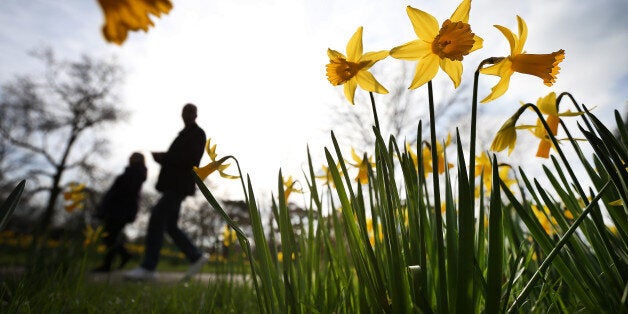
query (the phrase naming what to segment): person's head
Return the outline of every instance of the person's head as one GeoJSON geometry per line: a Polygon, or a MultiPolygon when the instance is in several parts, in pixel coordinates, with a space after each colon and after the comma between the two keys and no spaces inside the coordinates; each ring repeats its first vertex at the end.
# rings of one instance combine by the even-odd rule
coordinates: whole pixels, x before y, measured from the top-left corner
{"type": "Polygon", "coordinates": [[[145,165],[144,155],[140,153],[136,152],[134,152],[129,158],[129,164],[132,165],[145,165]]]}
{"type": "Polygon", "coordinates": [[[190,125],[194,123],[197,116],[197,108],[194,104],[188,103],[183,107],[182,114],[182,118],[184,122],[185,126],[186,126],[190,125]]]}

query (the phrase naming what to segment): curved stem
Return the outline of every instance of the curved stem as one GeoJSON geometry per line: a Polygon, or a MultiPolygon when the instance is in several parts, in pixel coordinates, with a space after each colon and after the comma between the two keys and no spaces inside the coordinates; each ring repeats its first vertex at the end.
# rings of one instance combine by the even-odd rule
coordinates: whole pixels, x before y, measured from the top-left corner
{"type": "MultiPolygon", "coordinates": [[[[437,149],[431,149],[432,161],[432,171],[434,195],[434,205],[436,221],[436,228],[438,263],[438,284],[437,282],[439,292],[437,296],[439,312],[446,313],[448,312],[447,279],[446,274],[444,243],[442,226],[443,222],[442,214],[440,208],[441,201],[440,200],[439,175],[438,168],[438,160],[437,149]]],[[[434,101],[431,80],[428,83],[428,96],[429,104],[431,144],[433,148],[437,147],[435,125],[434,101]]]]}
{"type": "Polygon", "coordinates": [[[473,192],[475,189],[475,157],[476,139],[477,117],[477,99],[478,85],[480,70],[487,64],[493,64],[504,58],[491,57],[486,59],[482,60],[478,66],[474,74],[473,92],[472,97],[471,120],[470,134],[469,161],[469,190],[473,192]]]}
{"type": "Polygon", "coordinates": [[[527,103],[520,108],[518,112],[522,112],[527,108],[531,108],[534,110],[545,129],[547,134],[552,142],[561,159],[567,170],[572,180],[576,184],[579,193],[582,199],[586,199],[586,195],[580,186],[577,184],[578,180],[563,151],[560,147],[555,135],[554,135],[538,107],[535,104],[527,103]]]}
{"type": "Polygon", "coordinates": [[[376,128],[381,131],[379,124],[378,116],[377,113],[375,104],[374,97],[372,92],[369,92],[371,102],[372,106],[375,123],[376,128]]]}

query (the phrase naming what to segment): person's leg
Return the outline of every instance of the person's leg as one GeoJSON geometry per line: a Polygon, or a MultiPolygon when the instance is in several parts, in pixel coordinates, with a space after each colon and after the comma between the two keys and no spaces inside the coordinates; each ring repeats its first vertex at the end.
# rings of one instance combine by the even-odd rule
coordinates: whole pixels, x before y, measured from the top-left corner
{"type": "Polygon", "coordinates": [[[167,213],[171,211],[173,206],[178,206],[177,199],[173,193],[164,192],[156,205],[152,208],[146,235],[144,259],[140,266],[147,270],[154,271],[158,263],[160,250],[163,244],[164,231],[165,229],[167,218],[167,213]]]}
{"type": "Polygon", "coordinates": [[[201,253],[191,241],[187,235],[178,227],[178,220],[180,211],[181,203],[186,196],[180,196],[180,199],[176,207],[172,207],[170,211],[168,212],[166,220],[166,229],[168,233],[177,247],[182,251],[187,258],[192,263],[196,261],[201,257],[201,253]]]}

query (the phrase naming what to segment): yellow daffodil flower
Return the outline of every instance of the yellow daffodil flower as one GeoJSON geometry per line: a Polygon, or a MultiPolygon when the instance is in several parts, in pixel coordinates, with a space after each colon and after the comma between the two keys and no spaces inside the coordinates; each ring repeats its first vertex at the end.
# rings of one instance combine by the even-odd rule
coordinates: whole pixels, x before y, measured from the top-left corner
{"type": "Polygon", "coordinates": [[[64,207],[67,212],[72,212],[77,209],[81,210],[85,207],[84,203],[87,197],[87,193],[86,193],[84,184],[80,184],[76,182],[72,182],[68,184],[68,191],[63,193],[64,200],[68,202],[64,207]]]}
{"type": "Polygon", "coordinates": [[[498,131],[491,145],[490,150],[498,152],[508,148],[508,155],[510,155],[514,149],[516,141],[517,136],[516,131],[516,123],[519,116],[520,115],[516,115],[508,119],[501,127],[498,131]]]}
{"type": "MultiPolygon", "coordinates": [[[[560,116],[573,116],[582,115],[584,112],[572,112],[569,110],[559,113],[558,111],[555,92],[551,92],[547,96],[539,98],[536,104],[538,108],[542,113],[547,115],[546,122],[555,137],[558,131],[558,126],[560,122],[560,116]]],[[[533,134],[541,140],[538,147],[536,155],[537,157],[548,158],[550,149],[553,145],[547,132],[539,118],[536,125],[531,130],[533,134]]]]}
{"type": "Polygon", "coordinates": [[[299,189],[295,188],[297,181],[293,181],[295,180],[290,175],[287,179],[283,180],[284,189],[284,193],[286,204],[288,200],[289,197],[292,192],[298,193],[302,193],[302,189],[299,189]]]}
{"type": "MultiPolygon", "coordinates": [[[[548,206],[543,206],[543,210],[540,210],[536,205],[532,205],[532,209],[534,214],[548,235],[552,235],[556,232],[555,227],[557,223],[556,219],[551,215],[548,206]]],[[[567,209],[564,213],[564,217],[568,219],[573,219],[573,215],[567,209]]]]}
{"type": "Polygon", "coordinates": [[[506,38],[509,42],[510,46],[511,54],[495,64],[491,66],[481,69],[480,72],[484,74],[499,76],[500,80],[492,89],[491,93],[480,102],[484,103],[496,99],[505,93],[508,88],[511,75],[515,72],[537,76],[543,80],[546,86],[552,86],[555,81],[560,69],[558,65],[565,57],[564,49],[559,50],[550,54],[528,54],[523,51],[523,47],[527,38],[527,27],[525,22],[521,17],[517,16],[518,24],[518,36],[508,29],[499,25],[494,25],[506,38]]]}
{"type": "Polygon", "coordinates": [[[439,29],[437,19],[428,13],[407,5],[406,10],[418,39],[394,48],[390,52],[391,56],[398,59],[414,61],[418,62],[413,80],[409,88],[414,89],[420,87],[434,78],[438,71],[439,67],[450,77],[456,88],[460,85],[463,68],[461,61],[469,53],[482,47],[483,40],[472,32],[468,23],[471,0],[463,0],[449,19],[445,20],[439,29]]]}
{"type": "Polygon", "coordinates": [[[210,158],[211,162],[201,168],[194,166],[193,169],[199,177],[204,181],[209,175],[215,171],[218,171],[221,177],[229,179],[236,179],[240,176],[235,176],[224,173],[225,169],[231,165],[223,163],[231,156],[226,156],[216,160],[217,156],[216,151],[216,144],[211,145],[211,138],[209,138],[206,143],[206,150],[210,158]]]}
{"type": "MultiPolygon", "coordinates": [[[[335,183],[334,183],[332,175],[329,168],[325,165],[322,165],[322,169],[323,173],[320,175],[315,176],[315,178],[320,179],[322,180],[324,185],[330,185],[330,183],[332,187],[335,187],[335,183]]],[[[338,163],[335,168],[338,169],[340,175],[342,176],[342,172],[338,163]]]]}
{"type": "MultiPolygon", "coordinates": [[[[445,172],[445,165],[444,150],[450,145],[451,141],[451,134],[448,134],[447,140],[444,144],[444,146],[437,142],[437,153],[438,159],[437,163],[438,169],[438,173],[441,174],[445,172]]],[[[426,176],[433,171],[432,162],[432,157],[431,148],[427,145],[422,148],[422,156],[423,166],[424,172],[426,176]]],[[[407,143],[406,146],[407,150],[414,163],[415,167],[418,167],[418,159],[416,154],[412,148],[407,143]]],[[[451,168],[455,166],[451,163],[447,163],[447,168],[451,168]]]]}
{"type": "Polygon", "coordinates": [[[361,184],[368,184],[368,169],[369,165],[374,168],[376,164],[372,160],[372,156],[367,158],[363,158],[358,155],[352,147],[352,159],[356,162],[354,163],[348,162],[349,164],[358,169],[358,173],[355,180],[361,184]]]}
{"type": "Polygon", "coordinates": [[[227,225],[225,225],[223,229],[223,235],[222,233],[223,239],[223,246],[228,247],[232,244],[237,240],[236,231],[231,228],[227,225]]]}
{"type": "Polygon", "coordinates": [[[613,201],[608,204],[611,206],[623,206],[623,202],[622,199],[618,199],[618,200],[613,201]]]}
{"type": "Polygon", "coordinates": [[[149,16],[151,14],[159,17],[163,14],[167,14],[172,8],[172,4],[170,0],[98,0],[105,16],[105,23],[102,29],[105,39],[110,42],[120,45],[126,40],[128,31],[135,31],[142,30],[147,33],[149,27],[154,25],[149,16]]]}
{"type": "Polygon", "coordinates": [[[363,53],[362,37],[363,27],[359,27],[346,46],[347,57],[340,52],[330,49],[327,51],[330,62],[326,67],[326,72],[328,80],[333,86],[344,85],[344,95],[351,104],[354,104],[354,99],[355,91],[358,85],[363,89],[370,92],[374,92],[382,94],[387,94],[388,90],[379,83],[372,74],[368,71],[376,62],[385,58],[390,54],[385,50],[374,52],[363,53]]]}
{"type": "MultiPolygon", "coordinates": [[[[492,188],[492,178],[493,170],[489,156],[483,151],[480,156],[475,157],[476,164],[475,165],[475,177],[482,175],[482,183],[484,187],[485,191],[485,195],[489,195],[492,188]]],[[[501,180],[509,187],[510,187],[518,182],[510,176],[511,172],[511,166],[506,164],[499,164],[498,167],[498,174],[501,180]]],[[[475,196],[479,198],[480,192],[480,187],[478,186],[475,191],[475,196]]]]}
{"type": "Polygon", "coordinates": [[[100,225],[96,228],[94,228],[90,225],[87,225],[83,232],[83,234],[85,238],[83,244],[84,248],[96,242],[102,237],[106,235],[106,232],[103,232],[103,227],[104,226],[100,225]]]}

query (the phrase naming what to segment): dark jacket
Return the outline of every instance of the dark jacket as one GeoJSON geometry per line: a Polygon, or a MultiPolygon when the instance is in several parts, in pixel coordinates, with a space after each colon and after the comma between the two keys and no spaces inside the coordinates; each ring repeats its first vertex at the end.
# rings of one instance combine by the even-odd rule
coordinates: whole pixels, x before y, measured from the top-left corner
{"type": "Polygon", "coordinates": [[[184,128],[178,135],[170,146],[162,161],[160,159],[161,169],[156,186],[157,190],[162,192],[169,191],[174,191],[183,195],[193,195],[195,191],[195,183],[192,170],[194,166],[198,166],[202,157],[206,140],[205,132],[195,123],[184,128]]]}
{"type": "Polygon", "coordinates": [[[133,164],[126,167],[124,172],[116,178],[114,182],[102,199],[97,209],[96,216],[109,222],[128,223],[133,222],[136,217],[138,209],[139,197],[142,186],[147,176],[147,168],[142,164],[133,164]]]}

